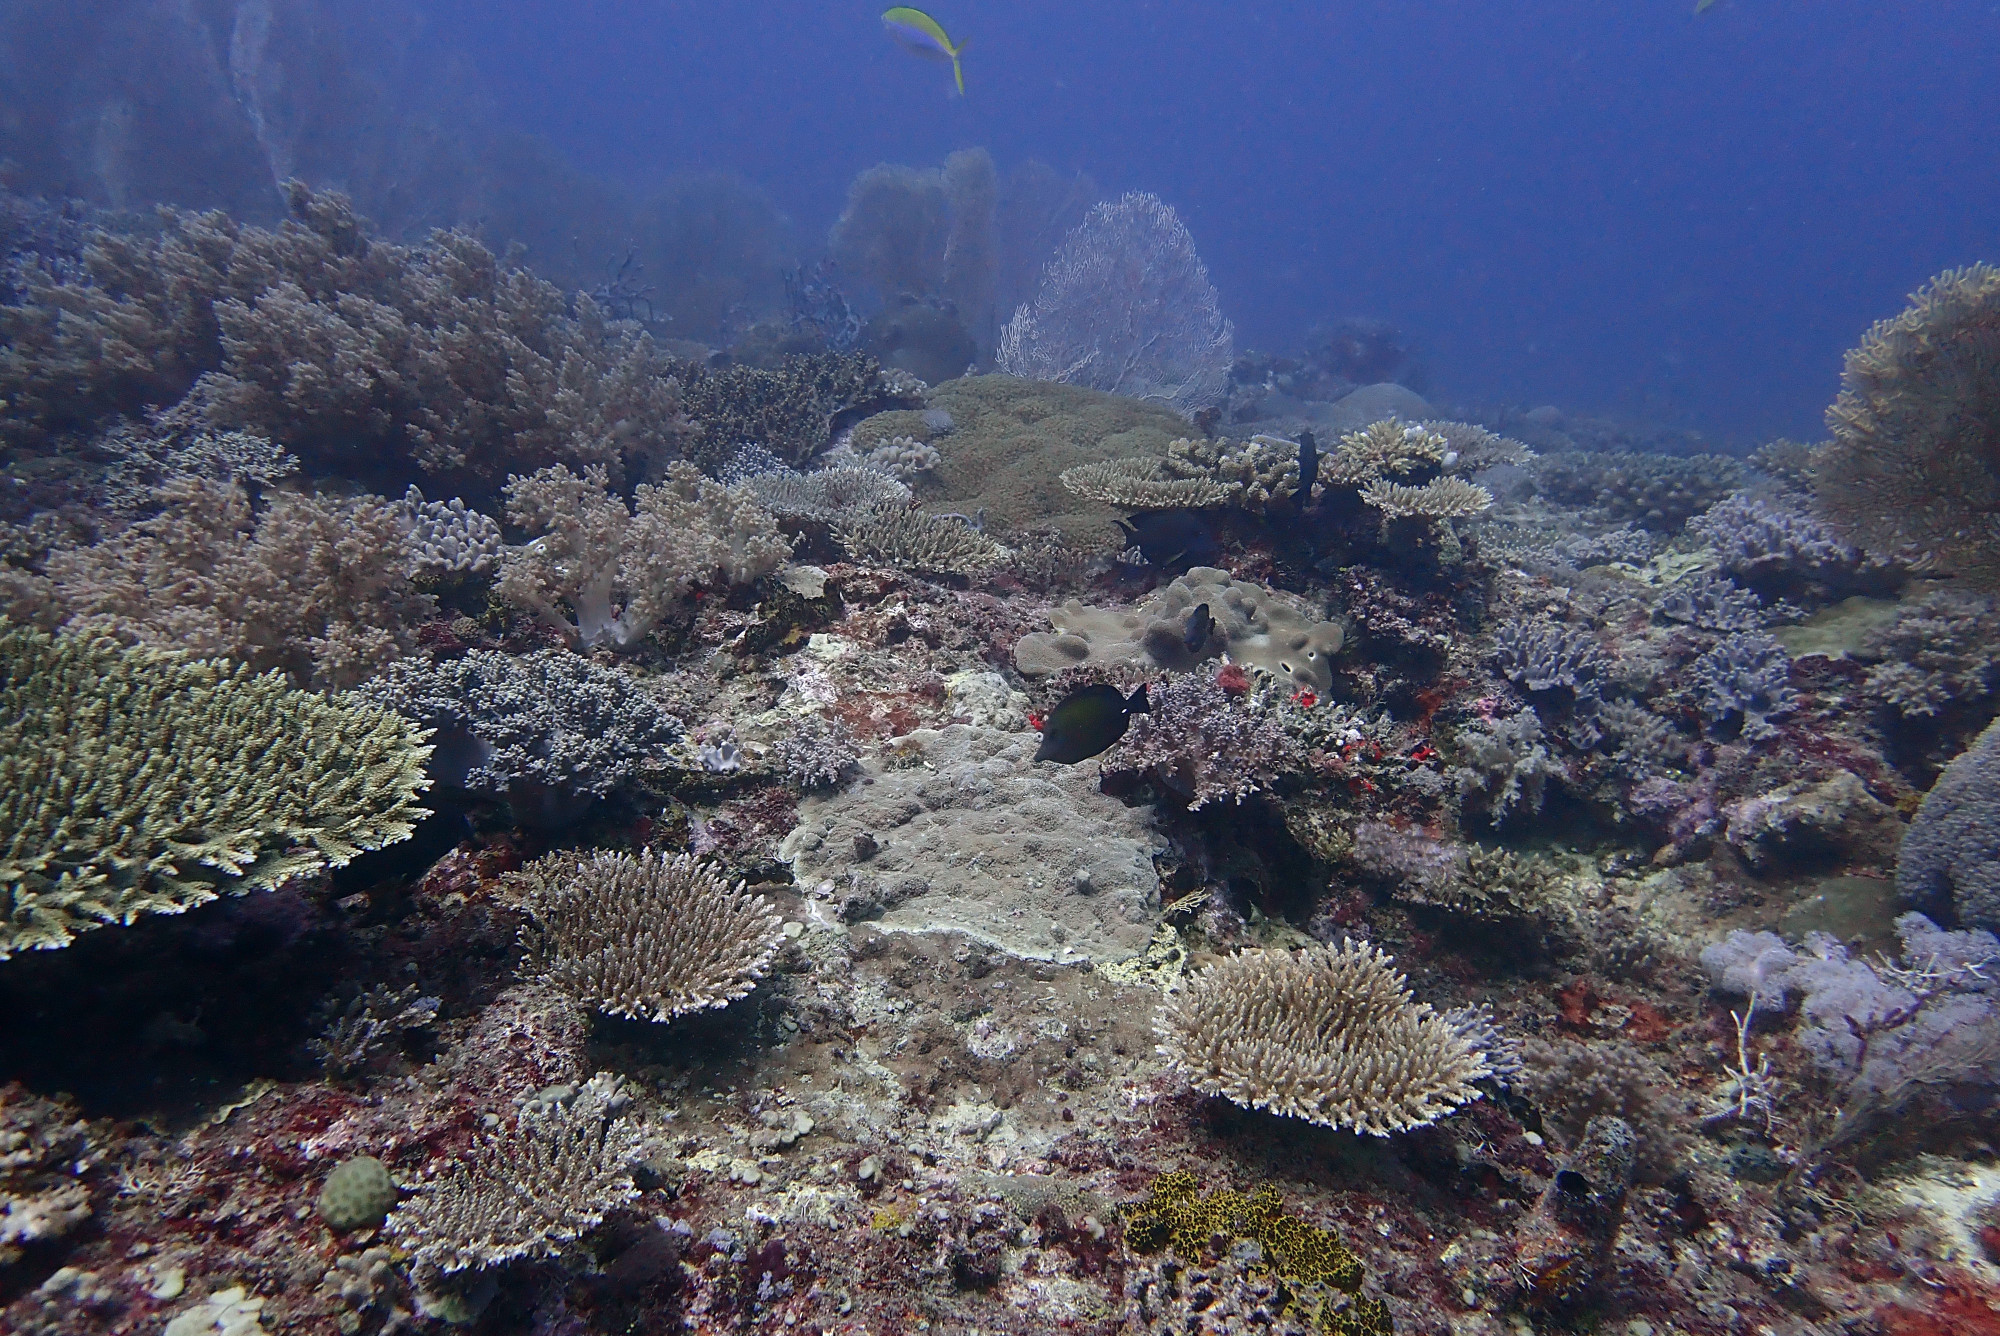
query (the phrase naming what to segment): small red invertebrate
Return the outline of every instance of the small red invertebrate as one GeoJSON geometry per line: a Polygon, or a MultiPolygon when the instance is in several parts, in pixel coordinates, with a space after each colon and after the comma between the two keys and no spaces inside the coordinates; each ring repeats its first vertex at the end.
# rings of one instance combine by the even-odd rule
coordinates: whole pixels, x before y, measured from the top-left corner
{"type": "Polygon", "coordinates": [[[1240,665],[1230,663],[1222,666],[1217,672],[1216,683],[1224,691],[1233,695],[1246,694],[1250,687],[1250,680],[1248,674],[1240,665]]]}
{"type": "Polygon", "coordinates": [[[1044,727],[1044,718],[1040,713],[1032,712],[1028,716],[1028,723],[1037,731],[1043,731],[1044,727]]]}
{"type": "Polygon", "coordinates": [[[1295,694],[1294,701],[1303,708],[1311,708],[1317,704],[1317,697],[1315,693],[1309,690],[1302,690],[1295,694]]]}

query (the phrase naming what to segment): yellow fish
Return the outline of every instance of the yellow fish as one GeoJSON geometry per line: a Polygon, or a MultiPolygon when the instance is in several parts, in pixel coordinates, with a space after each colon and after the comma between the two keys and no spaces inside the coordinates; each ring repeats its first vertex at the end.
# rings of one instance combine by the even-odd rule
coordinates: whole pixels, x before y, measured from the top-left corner
{"type": "Polygon", "coordinates": [[[880,16],[890,36],[913,53],[928,59],[951,62],[958,93],[964,96],[965,86],[959,58],[965,44],[953,45],[942,27],[928,14],[915,8],[898,6],[887,10],[880,16]]]}

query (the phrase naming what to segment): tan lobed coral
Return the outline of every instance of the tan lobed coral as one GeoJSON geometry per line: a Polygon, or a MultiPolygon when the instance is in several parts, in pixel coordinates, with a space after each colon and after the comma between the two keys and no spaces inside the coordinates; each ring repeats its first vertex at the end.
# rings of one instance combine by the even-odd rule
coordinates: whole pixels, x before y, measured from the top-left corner
{"type": "Polygon", "coordinates": [[[600,1072],[563,1101],[537,1099],[525,1105],[513,1126],[483,1138],[468,1153],[451,1161],[390,1214],[385,1228],[403,1242],[419,1265],[418,1280],[499,1265],[524,1257],[551,1256],[602,1222],[606,1213],[637,1195],[629,1166],[645,1151],[645,1133],[625,1112],[630,1100],[617,1078],[600,1072]]]}
{"type": "Polygon", "coordinates": [[[1073,598],[1049,612],[1054,631],[1029,634],[1015,644],[1016,669],[1029,676],[1045,676],[1081,665],[1126,666],[1184,672],[1217,655],[1324,696],[1332,686],[1331,658],[1343,644],[1344,633],[1339,623],[1318,620],[1288,597],[1235,578],[1217,567],[1196,567],[1130,609],[1090,609],[1073,598]],[[1191,650],[1186,644],[1187,623],[1195,607],[1208,605],[1214,632],[1191,650]]]}
{"type": "Polygon", "coordinates": [[[1482,1094],[1474,1083],[1494,1070],[1474,1038],[1447,1017],[1412,999],[1391,957],[1369,944],[1296,952],[1250,951],[1209,966],[1164,1009],[1160,1022],[1161,1051],[1196,1088],[1245,1106],[1380,1136],[1427,1124],[1482,1094]]]}
{"type": "Polygon", "coordinates": [[[0,954],[66,946],[82,931],[151,914],[181,912],[224,894],[247,894],[407,838],[425,812],[415,801],[426,787],[424,735],[388,711],[290,689],[279,675],[117,646],[114,642],[0,626],[0,954]]]}
{"type": "Polygon", "coordinates": [[[231,659],[259,670],[282,668],[298,683],[337,689],[359,684],[412,647],[418,626],[435,606],[411,584],[410,522],[406,511],[376,496],[346,500],[283,493],[258,515],[240,485],[186,477],[160,490],[165,510],[94,546],[54,551],[45,562],[44,613],[35,620],[83,634],[106,634],[125,642],[231,659]]]}
{"type": "Polygon", "coordinates": [[[23,304],[0,311],[0,391],[12,404],[10,433],[30,438],[181,400],[215,426],[256,432],[326,469],[368,475],[417,469],[496,481],[509,470],[559,462],[602,463],[616,475],[629,460],[661,461],[686,429],[670,365],[645,336],[614,325],[585,297],[571,307],[561,290],[499,260],[471,235],[447,230],[412,248],[374,240],[345,197],[291,182],[286,188],[291,217],[275,231],[239,226],[223,215],[167,212],[157,237],[96,234],[79,281],[40,273],[23,304]]]}
{"type": "Polygon", "coordinates": [[[1972,583],[2000,585],[2000,268],[1976,265],[1943,273],[1913,296],[1905,312],[1876,324],[1847,356],[1841,391],[1826,416],[1834,441],[1819,450],[1810,463],[1820,510],[1850,543],[1880,552],[1912,550],[1972,583]]]}
{"type": "Polygon", "coordinates": [[[675,462],[661,485],[640,484],[632,508],[606,490],[609,479],[603,466],[592,466],[581,476],[559,466],[509,480],[507,510],[511,522],[540,537],[506,553],[495,591],[499,598],[536,614],[578,648],[631,649],[696,586],[746,584],[777,568],[791,550],[772,517],[746,488],[716,484],[686,462],[675,462]]]}
{"type": "Polygon", "coordinates": [[[536,925],[530,940],[546,980],[604,1013],[661,1022],[690,1011],[721,1007],[749,992],[766,971],[782,939],[777,916],[763,897],[745,895],[740,880],[733,888],[713,866],[690,856],[647,851],[638,855],[598,851],[588,856],[560,852],[535,861],[517,873],[536,925]]]}

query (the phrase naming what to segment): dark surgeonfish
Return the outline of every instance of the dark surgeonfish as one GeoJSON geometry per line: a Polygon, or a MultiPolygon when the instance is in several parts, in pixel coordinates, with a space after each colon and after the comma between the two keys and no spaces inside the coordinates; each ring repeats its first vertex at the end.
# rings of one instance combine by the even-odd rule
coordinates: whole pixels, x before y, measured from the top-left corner
{"type": "Polygon", "coordinates": [[[1044,722],[1042,742],[1033,759],[1072,764],[1096,757],[1125,736],[1132,713],[1150,712],[1146,684],[1142,684],[1127,698],[1113,686],[1101,683],[1072,692],[1052,709],[1044,722]]]}
{"type": "Polygon", "coordinates": [[[1298,504],[1302,507],[1309,507],[1312,503],[1312,491],[1317,479],[1318,455],[1315,436],[1311,431],[1301,431],[1299,435],[1299,469],[1298,504]]]}
{"type": "Polygon", "coordinates": [[[1213,629],[1213,620],[1208,602],[1197,605],[1189,614],[1184,625],[1184,645],[1189,654],[1198,654],[1206,644],[1213,629]]]}

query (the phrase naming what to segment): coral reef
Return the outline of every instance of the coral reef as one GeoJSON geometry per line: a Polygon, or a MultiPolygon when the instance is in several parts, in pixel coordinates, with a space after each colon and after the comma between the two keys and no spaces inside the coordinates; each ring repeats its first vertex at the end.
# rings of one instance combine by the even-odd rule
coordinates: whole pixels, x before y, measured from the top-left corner
{"type": "Polygon", "coordinates": [[[412,485],[403,498],[403,509],[409,528],[405,543],[409,550],[412,576],[435,584],[487,573],[499,563],[503,546],[500,525],[490,517],[469,507],[457,496],[446,502],[427,501],[420,490],[412,485]]]}
{"type": "Polygon", "coordinates": [[[1772,718],[1788,714],[1796,707],[1797,694],[1789,684],[1790,661],[1782,646],[1770,635],[1744,632],[1728,636],[1696,660],[1692,668],[1694,692],[1699,709],[1713,731],[1740,736],[1746,743],[1768,740],[1778,732],[1772,718]]]}
{"type": "Polygon", "coordinates": [[[1049,613],[1055,631],[1023,636],[1014,647],[1015,666],[1026,676],[1044,676],[1083,665],[1188,671],[1218,654],[1294,687],[1323,694],[1332,688],[1332,658],[1340,649],[1345,636],[1339,623],[1315,620],[1286,597],[1233,577],[1218,568],[1195,567],[1129,611],[1087,608],[1071,599],[1049,613]],[[1189,615],[1205,603],[1213,623],[1210,635],[1192,649],[1186,644],[1189,615]]]}
{"type": "Polygon", "coordinates": [[[0,389],[14,406],[13,429],[40,435],[176,402],[192,390],[191,405],[217,427],[254,432],[318,465],[368,476],[413,470],[496,482],[509,470],[566,462],[622,469],[629,460],[664,459],[682,428],[676,383],[648,338],[613,330],[587,297],[571,308],[558,289],[517,269],[507,269],[473,236],[442,231],[420,247],[400,247],[374,239],[343,196],[314,192],[295,182],[288,185],[289,220],[275,232],[238,225],[219,214],[169,214],[156,238],[98,234],[85,252],[84,272],[66,280],[52,273],[31,285],[28,302],[0,309],[0,389]]]}
{"type": "Polygon", "coordinates": [[[854,514],[834,525],[834,536],[844,551],[856,561],[872,561],[925,572],[966,575],[990,569],[1006,559],[1010,551],[961,517],[934,515],[911,509],[872,509],[854,514]]]}
{"type": "Polygon", "coordinates": [[[533,613],[579,648],[631,649],[698,586],[746,584],[775,569],[791,551],[771,516],[748,491],[716,484],[682,461],[675,463],[662,485],[640,484],[631,507],[607,491],[608,477],[600,466],[580,476],[560,466],[508,481],[509,520],[539,537],[525,546],[507,551],[495,591],[499,597],[533,613]]]}
{"type": "Polygon", "coordinates": [[[1564,504],[1592,508],[1614,523],[1628,521],[1657,532],[1670,533],[1727,495],[1740,484],[1742,468],[1736,460],[1716,455],[1684,457],[1624,452],[1559,452],[1543,454],[1527,466],[1541,494],[1564,504]]]}
{"type": "Polygon", "coordinates": [[[1170,409],[1079,386],[982,374],[938,385],[927,397],[931,409],[947,414],[950,431],[925,423],[926,414],[893,411],[864,420],[855,427],[853,447],[863,454],[904,435],[938,447],[941,458],[923,482],[927,501],[968,514],[984,512],[997,532],[1044,525],[1080,541],[1114,537],[1114,507],[1085,501],[1060,484],[1066,469],[1115,459],[1166,455],[1172,442],[1187,435],[1187,422],[1170,409]]]}
{"type": "Polygon", "coordinates": [[[689,365],[680,370],[680,400],[692,426],[681,448],[687,458],[707,468],[717,468],[747,442],[761,446],[792,466],[802,465],[831,444],[835,420],[842,416],[861,417],[922,396],[912,387],[885,375],[876,361],[864,353],[815,353],[790,356],[774,371],[745,366],[712,368],[689,365]]]}
{"type": "Polygon", "coordinates": [[[287,688],[280,676],[16,627],[0,627],[0,663],[4,663],[0,795],[7,841],[0,869],[7,907],[0,959],[20,951],[68,946],[79,932],[152,914],[182,912],[220,895],[259,891],[409,837],[424,812],[415,802],[425,787],[423,734],[378,707],[336,702],[287,688]]]}
{"type": "Polygon", "coordinates": [[[674,856],[648,851],[635,855],[599,851],[587,857],[556,853],[527,866],[517,875],[535,923],[535,955],[544,980],[604,1013],[661,1022],[690,1011],[724,1006],[749,992],[766,970],[782,938],[775,913],[763,898],[744,894],[741,881],[732,888],[713,867],[686,854],[674,856]]]}
{"type": "Polygon", "coordinates": [[[800,803],[799,823],[782,846],[801,887],[816,899],[831,901],[842,917],[904,931],[952,929],[1021,957],[1058,960],[1116,960],[1142,951],[1152,931],[1158,879],[1151,860],[1155,842],[1150,817],[1098,792],[1094,767],[1034,764],[1037,736],[954,724],[941,730],[920,730],[899,741],[921,765],[894,770],[867,764],[863,783],[800,803]]]}
{"type": "Polygon", "coordinates": [[[1195,1088],[1252,1108],[1382,1137],[1424,1125],[1480,1095],[1476,1082],[1493,1071],[1485,1055],[1447,1018],[1411,998],[1390,957],[1366,943],[1300,952],[1247,952],[1204,969],[1162,1012],[1163,1052],[1195,1088]]]}
{"type": "Polygon", "coordinates": [[[2000,543],[1995,543],[1995,515],[2000,512],[2000,473],[1992,456],[1992,441],[2000,419],[2000,351],[2000,269],[1976,265],[1943,273],[1914,295],[1905,311],[1872,327],[1846,358],[1840,394],[1826,415],[1834,440],[1815,455],[1811,468],[1818,507],[1850,541],[1880,553],[1912,549],[1972,582],[1989,585],[2000,579],[2000,543]]]}
{"type": "Polygon", "coordinates": [[[91,1192],[74,1171],[88,1155],[89,1128],[72,1107],[33,1095],[17,1085],[0,1086],[0,1270],[20,1261],[26,1249],[58,1240],[89,1221],[92,1214],[91,1192]]]}

